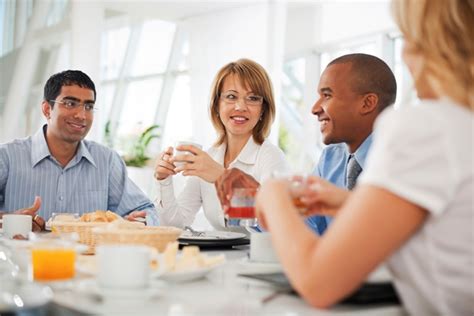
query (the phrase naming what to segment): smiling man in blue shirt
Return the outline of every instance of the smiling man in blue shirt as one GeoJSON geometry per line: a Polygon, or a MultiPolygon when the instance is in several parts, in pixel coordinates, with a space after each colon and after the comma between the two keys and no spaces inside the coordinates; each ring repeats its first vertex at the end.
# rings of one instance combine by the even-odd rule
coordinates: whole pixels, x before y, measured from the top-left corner
{"type": "Polygon", "coordinates": [[[44,226],[44,219],[48,219],[54,212],[76,212],[80,214],[97,210],[110,210],[131,220],[141,217],[147,217],[148,224],[157,225],[158,221],[154,205],[128,177],[125,164],[116,152],[95,142],[84,140],[93,123],[96,94],[95,85],[87,75],[80,71],[68,70],[49,77],[44,89],[44,99],[42,103],[42,112],[48,122],[35,135],[0,145],[0,211],[28,214],[32,215],[34,228],[38,229],[44,226]]]}
{"type": "MultiPolygon", "coordinates": [[[[366,158],[371,145],[373,125],[376,118],[385,108],[395,102],[397,88],[395,78],[393,73],[385,62],[375,56],[364,54],[349,54],[337,58],[328,64],[320,79],[318,90],[319,97],[312,109],[312,113],[318,117],[323,143],[329,146],[324,148],[314,174],[329,181],[339,187],[351,190],[355,185],[357,177],[363,170],[366,158]]],[[[321,216],[313,216],[306,220],[312,229],[321,234],[325,231],[332,218],[321,216]]]]}
{"type": "MultiPolygon", "coordinates": [[[[375,56],[364,54],[349,54],[337,58],[328,64],[320,79],[318,90],[319,97],[312,108],[312,114],[318,117],[323,143],[327,145],[322,152],[319,162],[313,173],[341,188],[350,189],[354,187],[358,175],[362,172],[372,140],[371,135],[375,119],[384,109],[395,102],[397,88],[395,78],[393,73],[385,62],[375,56]]],[[[258,187],[259,183],[249,175],[237,169],[227,170],[215,183],[220,201],[224,208],[228,206],[230,194],[233,188],[244,187],[258,187]]],[[[331,221],[331,217],[319,216],[313,216],[306,220],[308,225],[315,231],[320,234],[324,232],[331,221]]]]}

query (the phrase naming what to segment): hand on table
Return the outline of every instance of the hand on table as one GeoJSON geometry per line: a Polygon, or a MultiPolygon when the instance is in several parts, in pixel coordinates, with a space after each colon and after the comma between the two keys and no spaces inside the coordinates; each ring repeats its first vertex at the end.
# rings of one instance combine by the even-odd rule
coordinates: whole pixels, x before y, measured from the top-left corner
{"type": "Polygon", "coordinates": [[[15,214],[19,214],[28,215],[32,216],[32,230],[36,232],[41,231],[45,229],[45,220],[37,214],[37,213],[41,206],[41,197],[37,196],[36,195],[33,205],[27,208],[22,209],[14,211],[15,214]]]}
{"type": "Polygon", "coordinates": [[[185,176],[197,176],[210,183],[214,183],[222,174],[225,170],[225,168],[210,157],[208,153],[192,145],[181,145],[176,147],[177,150],[190,152],[191,153],[177,155],[171,159],[171,162],[176,165],[175,162],[184,162],[173,170],[177,173],[181,172],[185,176]]]}
{"type": "Polygon", "coordinates": [[[239,169],[235,168],[226,169],[222,174],[215,182],[215,187],[220,201],[223,208],[224,212],[226,212],[230,205],[230,201],[232,194],[234,188],[258,188],[260,185],[251,175],[247,174],[239,169]]]}
{"type": "Polygon", "coordinates": [[[146,223],[146,211],[139,211],[137,210],[133,211],[124,217],[126,220],[131,221],[136,221],[146,223]]]}

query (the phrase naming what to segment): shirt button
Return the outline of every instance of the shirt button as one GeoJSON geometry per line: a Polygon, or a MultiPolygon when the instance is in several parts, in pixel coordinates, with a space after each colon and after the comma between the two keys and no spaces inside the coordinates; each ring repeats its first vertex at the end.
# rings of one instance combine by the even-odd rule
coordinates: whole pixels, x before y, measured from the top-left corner
{"type": "Polygon", "coordinates": [[[59,198],[60,201],[63,201],[64,199],[63,195],[62,197],[61,195],[59,198]]]}

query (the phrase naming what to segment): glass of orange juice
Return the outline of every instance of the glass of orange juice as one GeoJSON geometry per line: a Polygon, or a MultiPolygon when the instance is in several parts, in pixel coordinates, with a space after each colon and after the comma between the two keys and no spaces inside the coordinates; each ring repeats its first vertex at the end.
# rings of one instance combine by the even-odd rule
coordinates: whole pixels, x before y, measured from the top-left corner
{"type": "Polygon", "coordinates": [[[292,173],[286,172],[280,172],[276,171],[272,174],[274,178],[283,180],[288,181],[289,187],[289,191],[294,205],[298,210],[302,214],[306,214],[308,206],[301,200],[303,194],[308,188],[308,184],[307,180],[308,178],[308,174],[303,172],[296,172],[292,173]]]}
{"type": "Polygon", "coordinates": [[[48,281],[67,280],[73,278],[75,275],[75,269],[76,253],[72,236],[57,235],[57,234],[52,233],[42,236],[40,235],[33,239],[34,241],[31,253],[33,272],[33,277],[35,281],[48,281]]]}

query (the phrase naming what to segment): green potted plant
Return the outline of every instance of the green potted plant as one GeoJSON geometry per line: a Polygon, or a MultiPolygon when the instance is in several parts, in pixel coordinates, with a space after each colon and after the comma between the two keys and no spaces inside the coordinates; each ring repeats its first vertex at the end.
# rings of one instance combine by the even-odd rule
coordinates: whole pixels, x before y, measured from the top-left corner
{"type": "Polygon", "coordinates": [[[160,135],[154,131],[160,127],[156,124],[149,127],[141,133],[133,145],[130,153],[123,157],[125,162],[127,166],[140,167],[144,167],[150,158],[146,154],[148,146],[153,139],[161,137],[160,135]]]}

